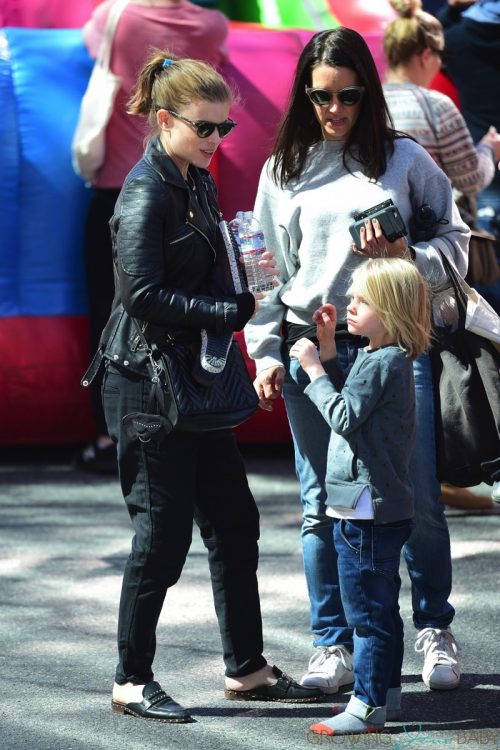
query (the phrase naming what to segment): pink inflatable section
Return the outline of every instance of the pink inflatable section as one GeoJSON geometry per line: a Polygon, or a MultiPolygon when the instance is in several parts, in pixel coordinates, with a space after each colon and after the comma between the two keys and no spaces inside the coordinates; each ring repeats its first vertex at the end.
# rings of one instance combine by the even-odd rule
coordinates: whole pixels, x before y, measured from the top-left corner
{"type": "Polygon", "coordinates": [[[98,4],[99,0],[2,0],[0,11],[0,26],[40,28],[81,28],[88,19],[94,7],[98,4]]]}

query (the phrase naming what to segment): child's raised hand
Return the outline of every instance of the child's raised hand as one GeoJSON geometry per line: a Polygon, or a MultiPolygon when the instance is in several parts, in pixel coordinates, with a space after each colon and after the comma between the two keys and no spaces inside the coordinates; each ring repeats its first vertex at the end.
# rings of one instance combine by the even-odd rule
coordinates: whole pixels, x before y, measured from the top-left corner
{"type": "Polygon", "coordinates": [[[324,373],[324,370],[320,362],[319,354],[317,349],[313,342],[305,338],[303,338],[294,343],[290,350],[290,357],[298,359],[302,367],[312,380],[324,373]]]}
{"type": "Polygon", "coordinates": [[[335,306],[331,304],[324,304],[313,313],[313,320],[316,324],[316,335],[320,344],[320,355],[321,361],[325,361],[336,356],[335,333],[337,321],[337,312],[335,306]]]}
{"type": "Polygon", "coordinates": [[[332,338],[335,334],[337,319],[337,312],[335,306],[331,304],[324,304],[313,313],[313,320],[316,324],[316,334],[318,339],[322,344],[323,340],[332,338]]]}

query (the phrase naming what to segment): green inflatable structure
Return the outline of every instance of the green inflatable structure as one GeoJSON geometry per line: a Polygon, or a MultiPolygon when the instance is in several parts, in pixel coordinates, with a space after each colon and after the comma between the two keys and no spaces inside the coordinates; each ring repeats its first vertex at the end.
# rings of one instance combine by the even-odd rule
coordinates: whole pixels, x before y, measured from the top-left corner
{"type": "Polygon", "coordinates": [[[301,0],[301,2],[295,2],[288,0],[221,0],[216,6],[233,20],[258,23],[273,28],[296,28],[316,30],[336,27],[340,25],[339,21],[330,9],[328,0],[301,0]]]}

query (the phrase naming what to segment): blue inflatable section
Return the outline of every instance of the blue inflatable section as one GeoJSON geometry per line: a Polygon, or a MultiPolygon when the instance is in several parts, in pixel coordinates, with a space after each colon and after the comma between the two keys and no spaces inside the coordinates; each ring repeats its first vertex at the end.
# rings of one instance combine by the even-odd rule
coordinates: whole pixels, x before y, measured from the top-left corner
{"type": "Polygon", "coordinates": [[[93,64],[82,42],[80,30],[4,28],[0,33],[0,317],[27,315],[77,315],[87,313],[83,256],[83,229],[90,192],[72,170],[70,146],[82,96],[93,64]]]}

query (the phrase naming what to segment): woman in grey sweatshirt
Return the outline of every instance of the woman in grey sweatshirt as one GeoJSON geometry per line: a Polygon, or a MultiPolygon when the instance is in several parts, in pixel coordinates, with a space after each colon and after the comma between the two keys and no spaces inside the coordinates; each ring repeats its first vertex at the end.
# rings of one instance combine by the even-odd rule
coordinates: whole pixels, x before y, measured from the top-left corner
{"type": "MultiPolygon", "coordinates": [[[[315,338],[312,313],[327,301],[344,310],[352,271],[369,257],[379,255],[411,257],[430,286],[436,288],[446,280],[440,253],[444,253],[462,274],[466,273],[469,232],[453,202],[450,181],[422,147],[392,129],[378,73],[366,43],[357,32],[343,27],[318,33],[308,42],[299,59],[289,101],[270,159],[263,167],[255,208],[280,270],[280,285],[270,292],[245,330],[247,348],[257,367],[256,385],[263,408],[271,409],[273,400],[283,394],[292,433],[303,508],[302,549],[309,594],[314,649],[302,684],[319,686],[328,694],[352,682],[352,635],[341,602],[336,553],[331,543],[332,520],[326,513],[325,473],[330,430],[304,391],[309,381],[297,360],[289,361],[289,349],[300,337],[315,338]],[[349,230],[355,215],[390,198],[398,207],[410,234],[391,243],[383,237],[380,226],[368,221],[361,238],[361,250],[353,248],[349,230]],[[423,231],[416,219],[429,206],[435,221],[423,231]]],[[[411,476],[415,494],[415,514],[412,533],[403,550],[412,584],[413,619],[418,632],[416,647],[424,652],[423,681],[433,689],[449,689],[459,686],[458,646],[449,627],[455,612],[448,600],[451,589],[451,560],[449,536],[436,475],[432,376],[429,358],[425,353],[414,361],[417,426],[415,446],[411,459],[411,476]]],[[[337,324],[336,338],[339,363],[347,373],[363,340],[350,334],[342,317],[337,324]]]]}

